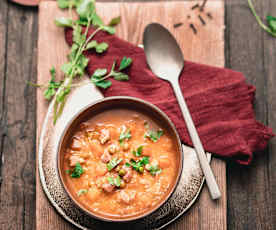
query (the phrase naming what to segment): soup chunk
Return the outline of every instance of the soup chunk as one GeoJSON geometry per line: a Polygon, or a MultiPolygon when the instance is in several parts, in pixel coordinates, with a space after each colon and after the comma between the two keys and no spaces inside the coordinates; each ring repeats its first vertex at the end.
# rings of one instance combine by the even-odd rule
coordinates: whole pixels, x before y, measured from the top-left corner
{"type": "Polygon", "coordinates": [[[69,139],[63,153],[64,155],[62,165],[64,172],[64,181],[70,192],[85,208],[96,214],[108,216],[127,217],[144,213],[150,210],[163,201],[174,184],[177,176],[179,165],[179,156],[177,152],[177,145],[171,133],[155,121],[152,120],[144,114],[135,111],[123,109],[116,109],[103,112],[82,123],[69,139]]]}

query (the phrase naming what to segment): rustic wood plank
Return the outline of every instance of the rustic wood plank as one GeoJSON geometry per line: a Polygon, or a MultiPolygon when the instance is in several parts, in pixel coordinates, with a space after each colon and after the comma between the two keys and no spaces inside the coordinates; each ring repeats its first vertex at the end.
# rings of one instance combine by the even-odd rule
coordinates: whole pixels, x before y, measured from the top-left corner
{"type": "MultiPolygon", "coordinates": [[[[34,10],[29,10],[14,4],[9,4],[6,24],[7,28],[6,33],[2,33],[6,36],[5,64],[4,79],[4,92],[3,109],[2,113],[7,114],[4,118],[6,123],[7,133],[3,143],[2,152],[4,160],[1,168],[3,180],[1,187],[0,200],[1,200],[0,209],[0,229],[33,229],[35,226],[35,220],[34,216],[35,210],[35,173],[34,169],[35,159],[35,108],[34,106],[36,101],[35,92],[36,90],[25,83],[28,81],[35,81],[36,75],[35,67],[36,65],[36,51],[37,17],[34,10]]],[[[4,12],[6,1],[0,1],[1,21],[4,12]]],[[[3,28],[2,21],[1,22],[1,28],[3,28]]]]}
{"type": "MultiPolygon", "coordinates": [[[[260,28],[249,9],[246,1],[240,2],[234,1],[226,4],[226,20],[227,24],[226,37],[227,42],[226,53],[227,67],[242,71],[246,76],[249,82],[255,85],[257,89],[256,94],[255,108],[257,119],[266,124],[270,125],[275,129],[275,115],[272,114],[275,109],[275,105],[273,93],[275,83],[275,70],[273,70],[276,54],[272,51],[275,46],[275,41],[260,28]]],[[[255,159],[252,165],[247,168],[238,166],[234,164],[228,164],[227,170],[228,198],[228,228],[237,230],[242,229],[275,229],[275,197],[275,184],[276,180],[275,173],[276,160],[275,155],[275,138],[271,142],[269,150],[259,154],[255,159]]],[[[254,0],[254,4],[259,14],[263,18],[268,12],[275,13],[276,8],[275,1],[258,1],[254,0]]]]}
{"type": "MultiPolygon", "coordinates": [[[[267,86],[265,97],[267,98],[267,123],[275,132],[276,128],[276,100],[275,96],[276,78],[275,79],[276,72],[275,68],[276,58],[276,44],[275,39],[266,33],[265,32],[263,42],[264,48],[263,57],[265,73],[267,77],[266,87],[267,86]]],[[[276,228],[276,170],[275,172],[276,164],[276,139],[274,138],[269,145],[267,158],[266,165],[267,178],[266,185],[263,189],[268,189],[267,193],[265,205],[269,204],[268,208],[270,213],[269,214],[269,220],[273,230],[276,228]]],[[[276,15],[276,2],[273,0],[269,0],[271,1],[263,2],[263,15],[276,15]]]]}
{"type": "MultiPolygon", "coordinates": [[[[137,44],[141,43],[143,29],[145,25],[151,21],[158,21],[162,23],[175,33],[176,37],[184,51],[186,59],[224,67],[223,31],[220,31],[220,36],[218,37],[219,31],[215,28],[222,28],[224,23],[224,17],[223,2],[215,3],[212,9],[214,17],[220,19],[212,21],[217,26],[211,27],[211,23],[205,27],[200,27],[200,21],[196,20],[197,14],[191,16],[191,20],[198,28],[202,28],[195,37],[187,23],[182,27],[174,30],[173,25],[178,22],[187,20],[187,11],[182,8],[189,9],[194,2],[186,3],[190,6],[185,8],[182,3],[176,3],[172,4],[163,2],[159,4],[149,3],[135,4],[130,7],[129,4],[102,4],[98,3],[97,9],[99,13],[107,22],[111,18],[120,14],[122,17],[122,22],[117,31],[118,36],[131,42],[137,44]],[[139,23],[136,22],[137,18],[143,18],[143,21],[139,23]],[[203,47],[196,50],[192,50],[194,46],[203,47]],[[208,46],[208,52],[203,48],[208,46]],[[185,31],[185,38],[183,38],[183,31],[185,31]],[[166,11],[166,17],[159,15],[165,15],[166,11]]],[[[223,199],[217,203],[211,201],[206,187],[201,195],[199,200],[187,214],[177,222],[169,227],[169,229],[226,229],[226,188],[225,163],[214,158],[212,165],[216,176],[223,192],[223,199]]],[[[58,50],[59,54],[64,53],[68,48],[64,42],[63,31],[57,28],[53,24],[49,24],[49,20],[62,14],[62,12],[52,7],[55,5],[46,2],[40,4],[40,32],[38,62],[38,79],[39,83],[48,81],[48,71],[52,64],[63,63],[65,55],[60,55],[45,50],[45,41],[49,42],[54,46],[53,50],[58,50]],[[49,36],[49,31],[60,36],[53,37],[49,36]],[[42,29],[47,27],[47,31],[42,29]]],[[[37,182],[37,229],[70,229],[69,224],[56,214],[42,192],[40,184],[37,182]]],[[[47,104],[42,104],[43,98],[39,90],[37,97],[39,103],[37,109],[37,121],[38,134],[40,132],[42,121],[47,108],[47,104]]]]}
{"type": "MultiPolygon", "coordinates": [[[[7,18],[8,12],[8,6],[6,2],[2,1],[0,3],[0,192],[1,194],[2,174],[2,167],[3,161],[2,163],[3,149],[4,139],[6,127],[4,111],[4,107],[5,103],[4,102],[5,81],[6,57],[5,59],[6,53],[6,44],[7,26],[8,16],[7,18]]],[[[1,198],[0,201],[1,203],[1,198]]]]}

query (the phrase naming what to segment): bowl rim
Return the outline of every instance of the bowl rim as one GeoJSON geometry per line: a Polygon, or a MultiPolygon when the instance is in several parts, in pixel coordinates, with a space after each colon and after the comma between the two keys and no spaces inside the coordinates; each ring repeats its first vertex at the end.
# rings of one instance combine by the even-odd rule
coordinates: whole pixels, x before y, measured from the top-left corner
{"type": "Polygon", "coordinates": [[[77,207],[93,218],[103,221],[108,222],[127,222],[136,220],[141,219],[151,214],[161,207],[164,203],[165,204],[172,195],[176,189],[180,181],[180,179],[183,169],[183,161],[184,159],[182,146],[180,137],[174,124],[166,114],[160,109],[155,105],[142,99],[134,97],[126,96],[112,96],[96,100],[90,103],[81,109],[76,113],[72,116],[63,129],[59,138],[57,147],[56,152],[56,164],[58,173],[58,177],[62,185],[62,186],[66,193],[77,207]],[[174,184],[170,191],[161,202],[152,209],[139,215],[136,215],[128,218],[122,219],[118,218],[106,217],[103,215],[97,214],[85,208],[69,191],[66,185],[62,175],[60,164],[61,147],[65,136],[73,123],[80,115],[95,105],[100,103],[104,103],[108,101],[112,101],[113,100],[131,100],[139,103],[162,115],[162,119],[166,121],[169,126],[172,130],[176,138],[177,145],[178,145],[180,161],[179,168],[174,184]]]}

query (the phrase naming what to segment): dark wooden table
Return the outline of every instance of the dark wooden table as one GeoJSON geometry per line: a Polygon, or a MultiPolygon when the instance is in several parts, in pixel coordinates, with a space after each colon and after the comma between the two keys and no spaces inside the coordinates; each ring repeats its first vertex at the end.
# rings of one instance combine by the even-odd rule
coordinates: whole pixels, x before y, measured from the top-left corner
{"type": "MultiPolygon", "coordinates": [[[[13,229],[35,229],[35,194],[36,116],[36,89],[27,85],[27,81],[36,81],[37,47],[38,28],[37,9],[20,6],[4,0],[0,0],[0,160],[0,229],[6,230],[13,229]]],[[[276,40],[260,29],[248,8],[247,0],[225,0],[226,11],[225,22],[226,26],[225,37],[225,44],[226,66],[243,72],[247,77],[248,81],[257,87],[255,107],[257,119],[271,127],[276,131],[276,96],[274,87],[276,92],[276,40]]],[[[276,228],[276,138],[273,138],[265,152],[259,153],[250,167],[244,167],[229,163],[227,167],[228,229],[232,230],[246,229],[253,230],[257,229],[264,230],[276,228]]],[[[254,4],[259,14],[263,18],[268,14],[276,15],[276,0],[254,0],[254,4]]]]}

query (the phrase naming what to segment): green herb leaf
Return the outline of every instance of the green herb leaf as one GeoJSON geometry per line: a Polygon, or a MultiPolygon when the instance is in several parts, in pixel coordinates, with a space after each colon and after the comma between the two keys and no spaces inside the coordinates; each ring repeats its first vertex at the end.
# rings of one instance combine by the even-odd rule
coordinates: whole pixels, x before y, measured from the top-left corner
{"type": "Polygon", "coordinates": [[[127,163],[126,161],[125,166],[130,167],[131,165],[128,161],[127,163]]]}
{"type": "Polygon", "coordinates": [[[73,30],[73,42],[77,44],[79,46],[80,46],[85,42],[86,38],[84,34],[82,34],[82,28],[81,26],[77,24],[78,25],[74,25],[73,30]]]}
{"type": "Polygon", "coordinates": [[[86,189],[80,189],[77,193],[77,195],[78,197],[87,193],[88,193],[88,190],[86,189]]]}
{"type": "Polygon", "coordinates": [[[92,77],[96,78],[100,78],[104,76],[105,74],[106,76],[107,70],[108,69],[96,69],[92,76],[92,77]]]}
{"type": "Polygon", "coordinates": [[[80,164],[81,163],[77,163],[71,175],[72,178],[79,178],[84,172],[84,170],[80,164]]]}
{"type": "Polygon", "coordinates": [[[102,80],[104,81],[99,81],[95,83],[96,86],[101,88],[105,89],[109,88],[112,84],[112,82],[108,80],[102,80]]]}
{"type": "Polygon", "coordinates": [[[57,1],[59,8],[63,9],[68,8],[69,8],[70,4],[72,7],[75,6],[75,0],[59,0],[57,1]]]}
{"type": "Polygon", "coordinates": [[[136,151],[135,150],[132,152],[134,156],[139,157],[142,155],[143,150],[143,146],[142,145],[138,147],[136,151]]]}
{"type": "Polygon", "coordinates": [[[109,26],[113,27],[119,24],[121,20],[121,17],[119,16],[117,17],[116,17],[112,19],[111,20],[108,25],[109,26]]]}
{"type": "Polygon", "coordinates": [[[70,174],[70,170],[65,170],[66,175],[67,174],[70,174]]]}
{"type": "Polygon", "coordinates": [[[72,27],[73,25],[73,21],[71,19],[63,17],[55,19],[55,24],[60,27],[72,27]]]}
{"type": "Polygon", "coordinates": [[[56,91],[56,89],[57,89],[61,86],[62,82],[55,82],[56,72],[56,71],[54,67],[53,67],[50,69],[51,79],[48,83],[47,89],[44,92],[44,97],[48,100],[49,100],[55,95],[56,91]]]}
{"type": "Polygon", "coordinates": [[[125,69],[129,66],[131,65],[132,61],[132,59],[130,58],[128,58],[124,56],[122,60],[121,61],[119,69],[120,71],[125,69]]]}
{"type": "Polygon", "coordinates": [[[107,50],[108,46],[108,44],[104,42],[97,44],[95,48],[96,48],[96,52],[98,53],[102,53],[107,50]]]}
{"type": "Polygon", "coordinates": [[[110,34],[115,34],[116,30],[114,27],[108,26],[101,26],[101,29],[109,33],[110,34]]]}
{"type": "Polygon", "coordinates": [[[159,165],[153,165],[155,166],[152,165],[148,165],[150,166],[145,168],[150,172],[150,174],[154,176],[160,174],[162,171],[162,169],[157,166],[159,165]]]}
{"type": "Polygon", "coordinates": [[[72,62],[67,62],[69,63],[66,63],[61,66],[61,70],[68,76],[70,75],[72,70],[73,66],[72,62]]]}
{"type": "Polygon", "coordinates": [[[119,159],[116,157],[112,159],[107,164],[108,171],[110,171],[118,165],[122,160],[123,159],[119,159]]]}
{"type": "Polygon", "coordinates": [[[77,12],[80,18],[83,19],[87,19],[92,17],[92,15],[95,11],[95,4],[94,6],[95,1],[93,0],[82,0],[78,6],[77,8],[77,12]]]}
{"type": "Polygon", "coordinates": [[[91,18],[92,18],[92,24],[95,26],[102,26],[104,24],[102,20],[99,16],[98,13],[97,15],[95,11],[94,13],[91,18]]]}
{"type": "Polygon", "coordinates": [[[97,41],[93,40],[87,44],[86,49],[86,50],[94,48],[98,45],[97,41]]]}
{"type": "Polygon", "coordinates": [[[122,144],[124,140],[127,140],[131,138],[131,132],[129,128],[128,130],[124,131],[121,132],[119,138],[119,142],[122,144]]]}
{"type": "Polygon", "coordinates": [[[157,142],[163,134],[163,131],[161,130],[156,131],[152,130],[148,131],[147,131],[144,136],[145,138],[149,138],[150,139],[154,142],[157,142]]]}
{"type": "Polygon", "coordinates": [[[275,33],[276,33],[276,17],[271,16],[267,16],[267,19],[266,17],[269,26],[271,30],[275,33]]]}
{"type": "Polygon", "coordinates": [[[108,88],[112,85],[111,81],[107,80],[100,80],[102,79],[105,74],[106,76],[107,70],[105,69],[97,69],[93,74],[91,78],[91,81],[97,86],[104,89],[108,88]]]}
{"type": "Polygon", "coordinates": [[[121,183],[121,179],[120,176],[118,176],[114,179],[113,177],[107,177],[108,182],[110,183],[108,184],[115,185],[116,187],[120,187],[121,183]]]}
{"type": "Polygon", "coordinates": [[[117,176],[114,180],[114,184],[116,187],[120,187],[121,183],[121,179],[120,176],[117,176]]]}
{"type": "Polygon", "coordinates": [[[113,76],[115,80],[122,81],[128,81],[129,80],[129,76],[128,75],[121,72],[113,72],[112,76],[113,76]]]}
{"type": "Polygon", "coordinates": [[[149,164],[149,157],[144,157],[140,160],[136,161],[133,159],[130,160],[130,163],[127,163],[132,166],[132,167],[135,171],[140,172],[139,168],[148,164],[149,164]]]}
{"type": "Polygon", "coordinates": [[[107,177],[107,181],[108,179],[109,184],[114,185],[114,181],[113,177],[107,177]]]}

